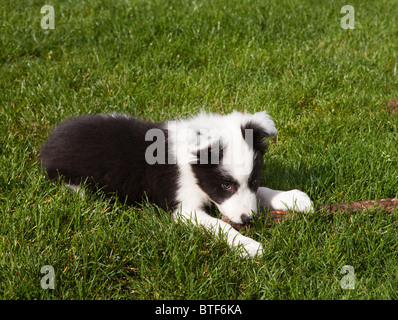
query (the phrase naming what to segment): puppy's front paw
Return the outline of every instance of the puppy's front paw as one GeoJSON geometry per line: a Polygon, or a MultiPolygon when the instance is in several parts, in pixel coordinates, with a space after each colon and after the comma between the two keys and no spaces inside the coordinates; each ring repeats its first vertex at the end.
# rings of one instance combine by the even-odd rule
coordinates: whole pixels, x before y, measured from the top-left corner
{"type": "Polygon", "coordinates": [[[313,203],[307,194],[299,190],[296,189],[288,191],[282,192],[272,199],[272,206],[274,210],[282,210],[280,211],[292,210],[300,212],[313,213],[314,209],[313,203]]]}
{"type": "Polygon", "coordinates": [[[254,241],[256,243],[252,243],[248,245],[244,246],[245,251],[246,250],[250,257],[260,256],[263,254],[264,250],[262,244],[259,243],[254,241]]]}
{"type": "Polygon", "coordinates": [[[252,239],[245,237],[246,238],[244,241],[240,240],[239,242],[242,246],[241,251],[240,253],[242,257],[248,258],[262,255],[264,251],[262,244],[252,239]]]}

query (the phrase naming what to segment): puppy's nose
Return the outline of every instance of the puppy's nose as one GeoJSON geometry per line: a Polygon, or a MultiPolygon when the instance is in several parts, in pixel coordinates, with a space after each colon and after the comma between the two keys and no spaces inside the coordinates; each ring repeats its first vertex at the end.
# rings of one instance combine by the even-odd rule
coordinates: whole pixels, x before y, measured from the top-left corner
{"type": "Polygon", "coordinates": [[[249,215],[245,214],[241,214],[241,217],[240,217],[243,224],[244,224],[248,223],[251,219],[249,215]]]}

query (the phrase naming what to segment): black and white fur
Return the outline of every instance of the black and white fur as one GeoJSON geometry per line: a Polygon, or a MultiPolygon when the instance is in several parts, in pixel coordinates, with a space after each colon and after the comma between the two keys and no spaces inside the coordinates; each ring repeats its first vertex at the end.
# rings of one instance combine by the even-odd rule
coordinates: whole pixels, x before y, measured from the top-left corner
{"type": "Polygon", "coordinates": [[[43,167],[47,170],[49,178],[56,180],[62,176],[66,184],[75,188],[83,182],[90,186],[96,186],[106,193],[112,193],[132,204],[142,201],[144,197],[164,210],[170,210],[175,220],[201,225],[216,235],[226,235],[227,242],[232,247],[240,247],[243,255],[255,256],[262,253],[262,244],[241,234],[226,223],[208,214],[206,210],[210,205],[215,205],[221,213],[236,223],[245,223],[263,207],[278,210],[294,209],[298,211],[313,211],[313,205],[308,195],[298,190],[281,191],[260,187],[263,156],[266,150],[265,138],[275,136],[277,132],[274,122],[266,112],[259,112],[252,114],[235,112],[225,115],[201,113],[192,118],[175,120],[159,123],[144,122],[122,114],[85,115],[69,119],[59,124],[53,131],[43,146],[40,155],[43,167]]]}

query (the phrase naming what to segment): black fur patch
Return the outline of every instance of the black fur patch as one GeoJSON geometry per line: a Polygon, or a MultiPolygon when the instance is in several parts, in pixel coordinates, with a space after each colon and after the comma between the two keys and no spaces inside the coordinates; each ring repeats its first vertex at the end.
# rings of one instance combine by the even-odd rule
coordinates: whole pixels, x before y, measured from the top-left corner
{"type": "Polygon", "coordinates": [[[257,123],[249,121],[246,125],[242,125],[241,128],[242,135],[246,142],[248,142],[250,146],[251,147],[256,151],[260,151],[263,155],[265,153],[267,149],[267,145],[265,139],[267,137],[272,136],[260,126],[257,123]],[[250,132],[250,135],[249,135],[246,140],[246,134],[248,133],[250,132]],[[250,136],[252,136],[252,141],[251,141],[250,136]],[[247,130],[251,130],[252,131],[245,131],[247,130]],[[252,145],[251,144],[250,142],[252,142],[252,145]]]}
{"type": "Polygon", "coordinates": [[[239,186],[238,182],[231,176],[222,170],[221,166],[216,164],[192,164],[191,167],[194,174],[200,187],[209,197],[212,200],[216,203],[220,204],[226,200],[234,194],[233,190],[237,190],[239,186]],[[222,186],[223,183],[230,183],[233,187],[232,191],[225,190],[222,186]]]}
{"type": "Polygon", "coordinates": [[[176,164],[168,164],[167,159],[165,164],[147,164],[145,157],[145,151],[152,141],[145,141],[146,132],[150,129],[158,128],[164,131],[167,140],[167,131],[161,123],[155,124],[138,120],[130,117],[118,116],[84,115],[64,121],[54,129],[42,148],[40,157],[43,167],[47,170],[49,178],[57,181],[60,174],[67,183],[77,185],[85,181],[91,186],[96,186],[106,193],[116,193],[119,198],[125,198],[130,205],[142,201],[145,194],[149,201],[164,209],[173,209],[177,206],[176,195],[178,184],[179,172],[176,164]]]}
{"type": "Polygon", "coordinates": [[[259,188],[261,181],[263,162],[263,155],[264,154],[259,151],[255,151],[254,155],[253,164],[253,168],[248,181],[248,186],[253,192],[257,192],[258,187],[259,188]]]}
{"type": "Polygon", "coordinates": [[[253,122],[248,122],[245,126],[241,126],[242,135],[245,140],[254,150],[253,169],[250,175],[248,183],[249,188],[253,191],[257,191],[258,188],[261,182],[262,169],[263,165],[263,157],[267,149],[265,138],[271,136],[271,135],[260,126],[253,122]],[[248,132],[251,134],[247,136],[247,140],[245,139],[248,132]],[[245,131],[250,130],[252,131],[245,131]]]}

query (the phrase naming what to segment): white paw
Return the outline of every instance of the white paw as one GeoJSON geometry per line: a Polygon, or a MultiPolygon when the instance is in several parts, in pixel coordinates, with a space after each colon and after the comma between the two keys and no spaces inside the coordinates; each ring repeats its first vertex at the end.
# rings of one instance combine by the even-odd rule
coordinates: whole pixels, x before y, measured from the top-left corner
{"type": "MultiPolygon", "coordinates": [[[[245,246],[244,247],[245,250],[250,257],[253,257],[262,255],[264,252],[263,245],[255,241],[253,241],[254,243],[249,244],[245,246]]],[[[242,255],[247,256],[244,252],[242,255]]]]}
{"type": "Polygon", "coordinates": [[[299,190],[295,189],[288,191],[282,192],[275,196],[272,200],[272,208],[275,210],[282,210],[280,211],[292,210],[300,212],[313,213],[314,209],[313,203],[307,194],[299,190]]]}
{"type": "Polygon", "coordinates": [[[245,238],[239,240],[239,244],[242,245],[240,253],[242,257],[248,258],[262,255],[264,251],[263,248],[262,244],[254,240],[247,237],[243,237],[245,238]]]}

